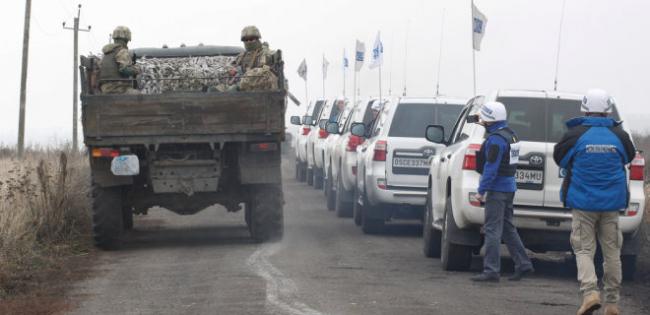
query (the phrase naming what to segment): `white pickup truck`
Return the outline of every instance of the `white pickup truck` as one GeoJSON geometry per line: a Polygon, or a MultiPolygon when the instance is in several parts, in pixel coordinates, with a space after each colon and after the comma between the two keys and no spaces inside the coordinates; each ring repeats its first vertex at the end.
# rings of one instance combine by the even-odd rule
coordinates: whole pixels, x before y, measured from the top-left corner
{"type": "MultiPolygon", "coordinates": [[[[517,134],[521,142],[520,160],[516,176],[518,189],[514,202],[515,224],[526,247],[536,252],[557,251],[570,251],[569,235],[571,230],[572,211],[564,207],[560,199],[560,192],[563,174],[553,160],[553,149],[566,130],[565,121],[582,115],[579,109],[583,95],[564,93],[536,91],[505,91],[501,90],[486,96],[476,96],[466,105],[452,130],[443,130],[447,139],[440,141],[440,126],[430,126],[427,130],[427,139],[446,145],[432,161],[429,173],[424,232],[424,254],[429,257],[440,257],[445,270],[465,270],[469,268],[473,253],[478,253],[483,241],[481,229],[485,219],[483,205],[476,198],[480,175],[476,171],[476,155],[485,137],[485,127],[465,121],[468,116],[477,114],[480,107],[488,101],[500,101],[507,107],[509,125],[517,134]]],[[[630,199],[629,208],[620,210],[620,227],[624,235],[622,258],[624,278],[629,279],[633,276],[641,241],[640,232],[645,200],[643,185],[644,159],[638,154],[628,170],[630,199]]],[[[619,108],[615,108],[612,117],[619,121],[619,108]]]]}

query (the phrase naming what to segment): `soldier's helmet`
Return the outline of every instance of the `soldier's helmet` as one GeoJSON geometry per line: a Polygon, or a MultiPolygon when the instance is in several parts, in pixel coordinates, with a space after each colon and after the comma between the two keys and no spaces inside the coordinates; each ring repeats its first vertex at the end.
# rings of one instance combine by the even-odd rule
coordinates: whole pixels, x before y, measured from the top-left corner
{"type": "Polygon", "coordinates": [[[244,27],[241,33],[241,40],[244,41],[244,39],[256,38],[257,39],[261,38],[261,35],[259,29],[255,26],[248,26],[244,27]]]}
{"type": "Polygon", "coordinates": [[[113,39],[122,39],[127,41],[131,41],[131,32],[129,28],[125,26],[117,26],[114,30],[112,36],[113,39]]]}

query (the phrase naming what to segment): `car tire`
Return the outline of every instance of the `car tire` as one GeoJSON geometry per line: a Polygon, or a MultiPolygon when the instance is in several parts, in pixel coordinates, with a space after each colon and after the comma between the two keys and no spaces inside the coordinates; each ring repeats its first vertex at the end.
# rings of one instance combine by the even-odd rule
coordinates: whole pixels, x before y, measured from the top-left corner
{"type": "Polygon", "coordinates": [[[314,168],[313,175],[313,185],[314,189],[322,189],[323,187],[323,181],[324,177],[323,174],[323,170],[318,168],[314,168]]]}
{"type": "Polygon", "coordinates": [[[361,206],[359,203],[359,194],[355,184],[353,195],[353,214],[354,222],[356,226],[361,226],[362,222],[362,211],[361,206]]]}
{"type": "Polygon", "coordinates": [[[121,238],[124,230],[122,209],[124,208],[124,199],[123,188],[119,186],[113,187],[101,187],[93,183],[92,190],[92,226],[93,238],[95,246],[105,250],[118,249],[122,242],[121,238]]]}
{"type": "Polygon", "coordinates": [[[622,255],[621,257],[622,275],[624,281],[630,282],[634,281],[634,279],[636,271],[637,259],[637,255],[622,255]]]}
{"type": "Polygon", "coordinates": [[[337,217],[343,218],[347,218],[352,217],[353,213],[353,204],[349,202],[346,202],[342,200],[344,194],[348,193],[343,186],[342,179],[340,175],[336,182],[336,187],[334,205],[335,210],[337,217]]]}
{"type": "Polygon", "coordinates": [[[472,258],[472,247],[458,244],[454,244],[449,241],[449,231],[448,227],[452,224],[455,224],[453,217],[453,211],[450,197],[448,197],[446,202],[445,211],[445,218],[444,220],[441,241],[441,263],[443,270],[452,271],[465,271],[470,269],[472,258]]]}
{"type": "Polygon", "coordinates": [[[297,165],[298,171],[298,179],[297,177],[298,182],[305,182],[306,180],[306,167],[305,163],[300,162],[299,161],[297,165]]]}
{"type": "Polygon", "coordinates": [[[314,170],[312,169],[307,168],[306,173],[306,181],[307,185],[311,186],[314,184],[314,180],[313,176],[314,170]]]}
{"type": "Polygon", "coordinates": [[[331,211],[335,210],[335,204],[337,197],[337,192],[333,190],[333,188],[331,166],[330,167],[328,173],[327,179],[325,181],[325,186],[324,190],[326,193],[326,202],[327,208],[330,212],[331,211]]]}
{"type": "MultiPolygon", "coordinates": [[[[365,193],[362,195],[363,201],[363,206],[361,206],[362,216],[361,224],[362,230],[364,234],[378,234],[384,231],[385,224],[385,220],[383,215],[379,218],[374,218],[369,215],[368,212],[370,209],[370,205],[365,193]]],[[[378,208],[375,210],[383,212],[383,208],[378,208]]]]}
{"type": "Polygon", "coordinates": [[[423,252],[425,257],[434,258],[440,258],[441,252],[441,241],[442,233],[438,230],[433,227],[433,220],[431,192],[430,190],[428,191],[425,206],[425,216],[423,230],[423,252]]]}

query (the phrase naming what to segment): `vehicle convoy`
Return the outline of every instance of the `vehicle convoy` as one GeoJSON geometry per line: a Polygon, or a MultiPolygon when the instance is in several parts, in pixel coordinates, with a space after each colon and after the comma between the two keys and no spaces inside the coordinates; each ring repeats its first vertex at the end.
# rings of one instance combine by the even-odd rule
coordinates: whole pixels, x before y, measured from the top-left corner
{"type": "MultiPolygon", "coordinates": [[[[464,101],[455,99],[439,98],[400,98],[391,101],[384,107],[388,106],[379,117],[377,124],[371,129],[371,133],[367,141],[357,147],[357,181],[358,199],[362,228],[365,233],[376,233],[381,231],[386,221],[393,219],[403,219],[422,220],[424,216],[424,209],[427,186],[427,177],[431,158],[444,146],[428,143],[424,136],[423,132],[427,125],[434,124],[448,125],[458,117],[464,101]]],[[[358,136],[368,136],[365,124],[352,124],[352,134],[358,136]]]]}
{"type": "MultiPolygon", "coordinates": [[[[326,126],[328,122],[336,122],[344,107],[339,105],[339,100],[335,99],[325,103],[315,122],[316,124],[313,134],[310,135],[307,140],[307,153],[308,169],[307,174],[312,176],[311,181],[310,181],[309,177],[307,183],[311,185],[316,189],[322,189],[324,182],[324,174],[323,165],[324,149],[323,144],[329,135],[326,130],[326,126]]],[[[344,100],[340,100],[344,103],[344,100]]]]}
{"type": "Polygon", "coordinates": [[[296,118],[292,117],[292,123],[301,127],[297,136],[296,145],[296,178],[303,183],[307,178],[307,171],[308,167],[307,158],[307,142],[309,136],[316,127],[316,118],[320,112],[325,103],[324,99],[319,99],[309,104],[305,116],[296,118]]]}
{"type": "Polygon", "coordinates": [[[373,98],[365,99],[359,100],[355,106],[351,108],[346,120],[339,120],[339,123],[328,125],[329,131],[338,133],[338,136],[328,149],[326,153],[325,165],[325,169],[328,170],[325,189],[329,190],[327,196],[327,205],[329,209],[334,210],[338,217],[348,217],[353,215],[353,200],[356,172],[356,147],[363,142],[364,138],[350,134],[350,126],[355,122],[361,122],[366,125],[370,125],[374,118],[372,104],[377,103],[375,110],[379,112],[379,102],[373,98]]]}
{"type": "MultiPolygon", "coordinates": [[[[285,132],[286,93],[281,52],[276,51],[274,69],[278,75],[278,89],[268,90],[215,92],[208,89],[201,91],[171,91],[163,94],[109,95],[98,93],[96,58],[82,58],[82,119],[85,143],[89,153],[92,182],[93,234],[96,245],[103,248],[118,247],[123,230],[132,228],[134,214],[145,214],[152,206],[160,206],[182,215],[194,214],[211,205],[221,204],[231,213],[245,209],[245,219],[252,237],[259,242],[279,238],[283,235],[283,194],[281,182],[281,145],[285,132]]],[[[137,58],[194,58],[204,56],[234,56],[243,50],[236,47],[203,46],[182,48],[148,49],[146,54],[135,54],[137,58]]]]}
{"type": "MultiPolygon", "coordinates": [[[[560,199],[560,192],[565,171],[560,169],[553,161],[553,149],[566,130],[565,121],[582,115],[580,111],[582,95],[565,93],[536,91],[505,91],[501,90],[486,96],[478,96],[469,101],[453,127],[431,126],[427,128],[427,140],[446,146],[436,154],[429,170],[424,234],[424,254],[429,257],[440,257],[445,270],[464,270],[469,269],[473,253],[478,253],[482,244],[481,227],[485,219],[483,205],[476,199],[480,175],[476,172],[478,151],[486,133],[484,127],[470,122],[485,102],[496,101],[503,103],[507,110],[509,127],[515,131],[520,142],[519,161],[515,177],[518,189],[515,195],[514,206],[515,223],[525,247],[535,251],[570,251],[569,234],[571,230],[572,213],[560,199]]],[[[642,221],[645,202],[643,184],[645,163],[641,155],[637,154],[628,171],[629,208],[620,210],[620,228],[623,234],[622,259],[624,278],[631,279],[635,271],[636,259],[640,249],[642,221]]],[[[614,108],[611,118],[620,120],[619,108],[614,108]]]]}

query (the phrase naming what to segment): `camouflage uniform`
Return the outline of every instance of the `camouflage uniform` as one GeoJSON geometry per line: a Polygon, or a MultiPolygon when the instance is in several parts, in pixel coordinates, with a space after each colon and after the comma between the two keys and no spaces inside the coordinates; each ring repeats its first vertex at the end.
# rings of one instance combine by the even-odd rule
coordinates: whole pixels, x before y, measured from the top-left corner
{"type": "Polygon", "coordinates": [[[140,71],[134,66],[130,55],[128,51],[127,43],[131,40],[131,34],[129,29],[119,25],[113,32],[114,43],[104,46],[102,50],[104,56],[101,60],[99,82],[101,92],[105,94],[138,94],[139,92],[133,88],[133,81],[128,81],[128,79],[134,78],[140,71]]]}
{"type": "MultiPolygon", "coordinates": [[[[275,52],[269,49],[268,43],[262,43],[260,40],[261,36],[259,30],[254,26],[247,26],[242,30],[241,39],[245,45],[246,51],[239,54],[232,64],[239,75],[242,75],[240,82],[237,82],[235,88],[246,91],[257,90],[269,90],[278,88],[277,75],[274,71],[273,66],[275,62],[274,58],[275,52]]],[[[229,90],[233,90],[232,86],[229,90]]]]}

